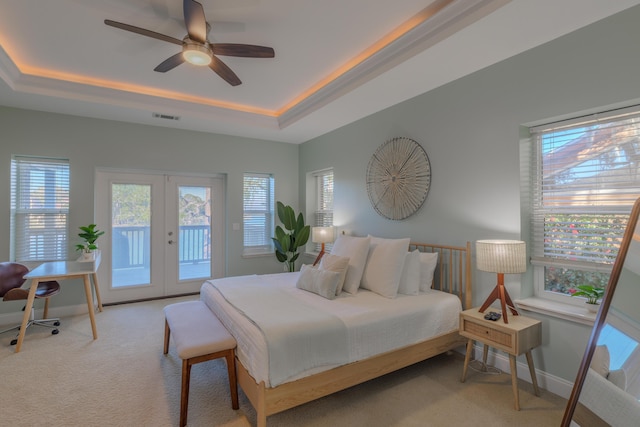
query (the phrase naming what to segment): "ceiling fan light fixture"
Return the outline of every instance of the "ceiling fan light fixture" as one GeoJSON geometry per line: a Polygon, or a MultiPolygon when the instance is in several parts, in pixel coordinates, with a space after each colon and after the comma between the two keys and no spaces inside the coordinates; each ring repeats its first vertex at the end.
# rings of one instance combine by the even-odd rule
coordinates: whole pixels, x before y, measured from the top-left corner
{"type": "Polygon", "coordinates": [[[212,61],[212,52],[205,46],[200,45],[196,44],[186,44],[183,51],[183,56],[186,61],[194,65],[201,66],[205,66],[209,65],[212,61]]]}

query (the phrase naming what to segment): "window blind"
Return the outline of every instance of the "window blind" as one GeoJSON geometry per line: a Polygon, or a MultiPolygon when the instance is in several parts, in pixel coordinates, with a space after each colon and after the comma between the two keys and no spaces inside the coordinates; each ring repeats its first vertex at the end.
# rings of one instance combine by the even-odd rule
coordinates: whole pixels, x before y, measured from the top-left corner
{"type": "MultiPolygon", "coordinates": [[[[333,170],[325,170],[314,174],[316,183],[316,209],[314,213],[314,226],[328,227],[333,225],[333,195],[334,189],[333,170]]],[[[317,243],[313,245],[315,250],[318,253],[321,249],[321,244],[317,243]]],[[[325,251],[329,252],[333,244],[325,244],[325,251]]]]}
{"type": "Polygon", "coordinates": [[[610,266],[615,260],[633,203],[640,195],[640,111],[636,109],[613,112],[555,123],[549,126],[530,129],[533,141],[532,147],[532,243],[534,264],[597,271],[603,271],[602,265],[610,266]]]}
{"type": "Polygon", "coordinates": [[[274,200],[273,177],[269,174],[248,173],[244,174],[243,185],[243,215],[244,237],[244,254],[258,254],[271,252],[273,248],[272,243],[274,216],[274,200]]]}
{"type": "Polygon", "coordinates": [[[66,260],[68,249],[69,183],[69,160],[13,156],[11,164],[11,227],[12,258],[19,262],[66,260]]]}

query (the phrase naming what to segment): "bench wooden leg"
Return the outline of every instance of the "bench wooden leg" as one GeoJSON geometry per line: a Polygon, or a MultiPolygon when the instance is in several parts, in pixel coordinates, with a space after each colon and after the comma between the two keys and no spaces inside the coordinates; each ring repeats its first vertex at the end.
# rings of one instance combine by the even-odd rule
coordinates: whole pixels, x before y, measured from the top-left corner
{"type": "Polygon", "coordinates": [[[164,344],[164,354],[167,354],[169,349],[170,333],[170,328],[167,320],[165,318],[165,325],[164,344]]]}
{"type": "Polygon", "coordinates": [[[192,364],[191,359],[183,360],[182,369],[181,401],[180,406],[180,426],[182,427],[186,426],[187,420],[188,402],[189,396],[190,374],[192,364]]]}
{"type": "Polygon", "coordinates": [[[229,350],[225,356],[227,364],[229,381],[230,391],[232,402],[232,408],[235,410],[239,409],[238,396],[236,371],[234,350],[229,350]]]}

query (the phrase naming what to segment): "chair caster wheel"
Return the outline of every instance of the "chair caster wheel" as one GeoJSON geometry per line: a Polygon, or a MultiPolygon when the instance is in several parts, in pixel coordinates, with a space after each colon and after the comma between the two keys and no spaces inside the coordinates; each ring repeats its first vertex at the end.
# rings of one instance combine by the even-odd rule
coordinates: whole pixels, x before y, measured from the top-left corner
{"type": "Polygon", "coordinates": [[[52,325],[56,326],[60,326],[61,323],[58,321],[57,321],[52,325]]]}
{"type": "Polygon", "coordinates": [[[57,335],[59,332],[59,330],[57,329],[52,330],[52,335],[57,335]]]}
{"type": "Polygon", "coordinates": [[[16,345],[18,340],[17,339],[13,339],[10,343],[11,346],[16,345]]]}

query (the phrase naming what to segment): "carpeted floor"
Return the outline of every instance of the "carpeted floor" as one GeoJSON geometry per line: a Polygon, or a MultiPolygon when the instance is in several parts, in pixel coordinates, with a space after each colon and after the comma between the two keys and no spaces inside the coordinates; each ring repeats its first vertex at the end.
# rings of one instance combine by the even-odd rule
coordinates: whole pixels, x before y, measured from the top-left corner
{"type": "MultiPolygon", "coordinates": [[[[97,315],[98,340],[92,341],[90,322],[87,314],[64,318],[59,335],[54,336],[42,329],[29,330],[21,352],[16,355],[9,343],[13,334],[0,335],[0,424],[8,426],[155,426],[176,426],[179,420],[181,362],[172,346],[168,355],[162,355],[164,324],[162,308],[168,304],[198,297],[181,298],[107,307],[97,315]]],[[[460,382],[463,361],[461,355],[453,353],[439,356],[377,379],[268,418],[269,426],[552,426],[559,425],[567,401],[542,389],[542,397],[535,397],[530,383],[520,382],[520,411],[514,411],[510,376],[506,374],[493,375],[470,370],[465,384],[460,382]]],[[[255,426],[255,412],[240,390],[240,410],[231,410],[225,363],[220,359],[193,366],[188,417],[188,426],[255,426]]]]}

